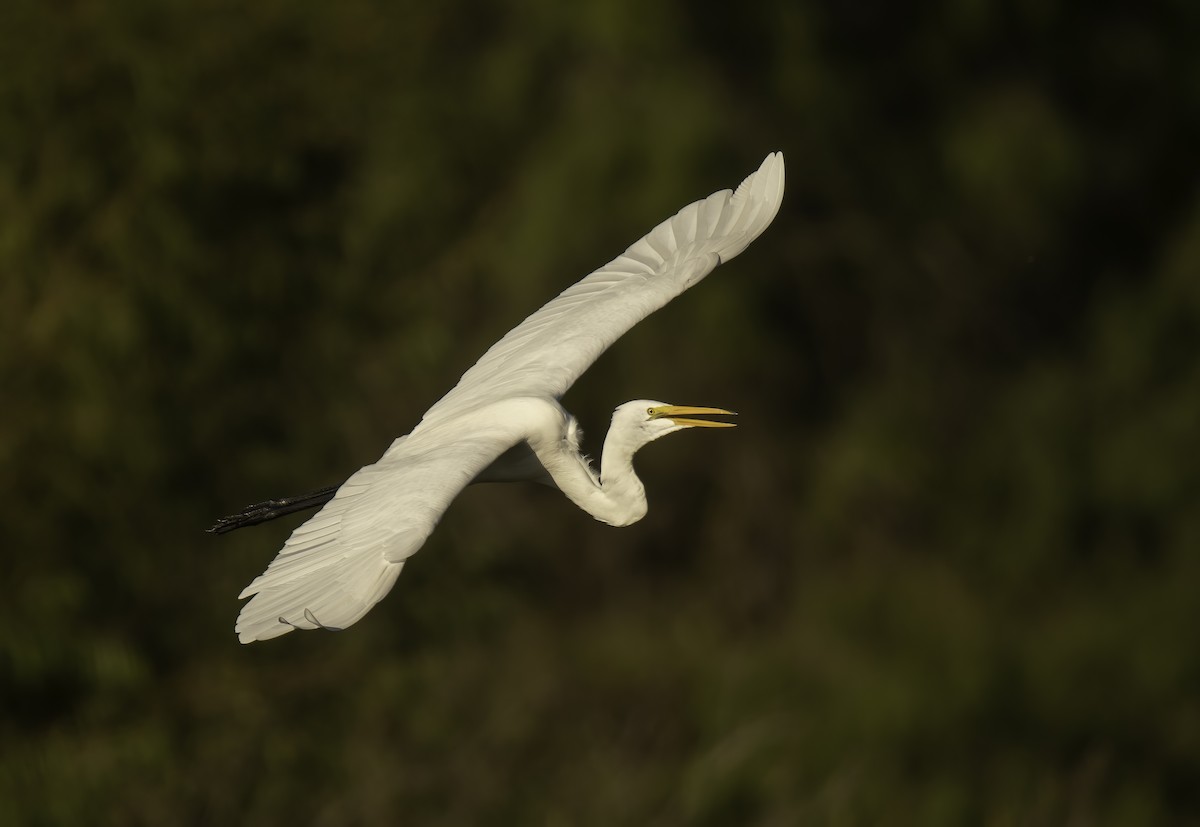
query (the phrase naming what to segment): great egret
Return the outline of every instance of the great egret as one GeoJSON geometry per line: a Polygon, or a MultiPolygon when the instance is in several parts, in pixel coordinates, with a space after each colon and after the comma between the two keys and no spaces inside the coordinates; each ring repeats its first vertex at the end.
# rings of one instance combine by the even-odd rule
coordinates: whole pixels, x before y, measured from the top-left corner
{"type": "Polygon", "coordinates": [[[361,619],[392,587],[407,558],[421,547],[454,497],[471,482],[530,480],[556,486],[574,503],[597,519],[619,527],[638,521],[648,511],[644,488],[631,465],[635,452],[655,439],[691,427],[727,427],[731,424],[697,417],[731,414],[723,409],[672,405],[653,400],[635,400],[616,407],[604,444],[598,474],[580,450],[577,422],[558,400],[601,353],[634,325],[746,248],[772,221],[781,205],[784,183],[783,154],[775,152],[734,191],[723,190],[683,208],[614,260],[561,293],[494,344],[408,435],[397,438],[377,463],[363,467],[341,485],[296,498],[268,501],[217,522],[215,532],[237,528],[324,503],[324,507],[294,531],[264,573],[243,590],[238,599],[253,597],[241,610],[234,629],[242,643],[270,639],[297,629],[342,629],[361,619]]]}

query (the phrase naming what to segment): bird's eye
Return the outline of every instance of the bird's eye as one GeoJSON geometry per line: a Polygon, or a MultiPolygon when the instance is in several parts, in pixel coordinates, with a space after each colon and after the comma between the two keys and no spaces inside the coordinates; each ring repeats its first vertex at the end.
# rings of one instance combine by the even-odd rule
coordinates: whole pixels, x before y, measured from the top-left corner
{"type": "Polygon", "coordinates": [[[654,416],[655,412],[655,408],[651,407],[647,409],[647,414],[652,417],[654,416]]]}

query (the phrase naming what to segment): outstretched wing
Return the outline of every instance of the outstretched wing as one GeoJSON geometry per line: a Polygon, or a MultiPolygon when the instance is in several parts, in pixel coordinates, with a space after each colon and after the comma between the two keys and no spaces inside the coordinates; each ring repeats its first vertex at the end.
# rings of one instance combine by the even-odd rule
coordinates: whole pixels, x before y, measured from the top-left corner
{"type": "Polygon", "coordinates": [[[242,642],[272,638],[296,629],[340,629],[355,623],[391,589],[405,560],[421,547],[454,497],[483,470],[522,439],[519,422],[459,418],[488,404],[515,397],[556,398],[562,395],[605,349],[636,323],[706,276],[714,267],[738,254],[771,223],[780,206],[784,181],[783,155],[774,153],[732,193],[727,189],[686,207],[610,263],[563,292],[496,343],[426,415],[413,433],[396,441],[380,461],[355,473],[320,511],[294,531],[270,566],[238,596],[251,599],[242,609],[235,628],[242,642]]]}
{"type": "Polygon", "coordinates": [[[356,622],[391,589],[406,559],[421,547],[453,499],[476,475],[517,442],[520,436],[496,428],[473,434],[433,432],[423,437],[400,437],[379,462],[360,469],[341,486],[332,500],[294,531],[268,568],[239,595],[239,599],[254,596],[241,610],[235,628],[242,643],[273,638],[296,629],[342,629],[356,622]]]}
{"type": "Polygon", "coordinates": [[[431,423],[500,399],[521,396],[559,398],[608,347],[638,322],[702,279],[719,264],[737,255],[771,223],[781,204],[784,185],[784,157],[778,152],[768,155],[757,171],[745,179],[736,191],[723,190],[687,206],[655,228],[622,255],[561,293],[498,341],[461,378],[458,384],[428,411],[414,434],[431,423]]]}

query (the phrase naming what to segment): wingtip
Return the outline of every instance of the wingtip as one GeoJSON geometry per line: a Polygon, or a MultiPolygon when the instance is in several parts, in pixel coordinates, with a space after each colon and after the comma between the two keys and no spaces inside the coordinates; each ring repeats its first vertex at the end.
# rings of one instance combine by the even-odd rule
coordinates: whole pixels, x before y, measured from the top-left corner
{"type": "Polygon", "coordinates": [[[785,179],[783,153],[775,150],[767,155],[757,170],[746,178],[734,193],[733,198],[757,203],[752,217],[756,228],[743,247],[764,230],[774,219],[782,203],[785,179]]]}
{"type": "Polygon", "coordinates": [[[777,167],[782,170],[784,163],[784,156],[782,151],[771,151],[764,159],[759,168],[758,172],[763,172],[777,167]]]}
{"type": "Polygon", "coordinates": [[[735,192],[735,197],[740,193],[752,191],[761,197],[771,201],[781,201],[785,174],[784,157],[782,151],[775,151],[768,154],[757,169],[743,180],[735,192]]]}
{"type": "Polygon", "coordinates": [[[283,618],[279,618],[278,625],[268,622],[250,622],[239,616],[238,620],[234,627],[234,631],[242,645],[269,640],[291,632],[300,627],[287,623],[283,618]]]}
{"type": "Polygon", "coordinates": [[[784,155],[782,151],[775,151],[768,154],[760,166],[759,173],[765,173],[767,176],[773,173],[776,179],[779,190],[782,190],[785,171],[784,155]]]}
{"type": "Polygon", "coordinates": [[[763,163],[771,162],[770,171],[774,173],[773,179],[770,183],[770,191],[768,198],[776,203],[775,212],[777,212],[782,201],[785,182],[785,171],[784,156],[781,150],[768,155],[767,161],[763,163]]]}

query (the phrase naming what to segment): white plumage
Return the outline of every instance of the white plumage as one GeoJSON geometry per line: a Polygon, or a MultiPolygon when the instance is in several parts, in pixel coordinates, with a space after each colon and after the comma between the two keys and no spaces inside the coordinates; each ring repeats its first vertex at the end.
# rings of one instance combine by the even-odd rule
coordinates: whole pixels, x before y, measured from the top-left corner
{"type": "Polygon", "coordinates": [[[676,406],[640,399],[616,408],[597,474],[574,443],[574,420],[557,401],[597,357],[632,326],[705,277],[717,265],[737,255],[772,222],[781,204],[784,184],[783,154],[773,152],[734,192],[725,189],[682,209],[608,264],[564,291],[495,343],[443,398],[430,408],[412,433],[395,440],[379,461],[354,473],[316,514],[294,531],[274,560],[238,597],[252,597],[239,614],[235,630],[242,642],[270,639],[296,629],[342,629],[356,622],[391,589],[406,559],[421,547],[454,497],[475,479],[529,479],[556,485],[575,503],[600,520],[619,526],[641,519],[647,509],[644,491],[632,468],[632,455],[648,442],[683,428],[728,424],[692,418],[727,411],[676,406]]]}

